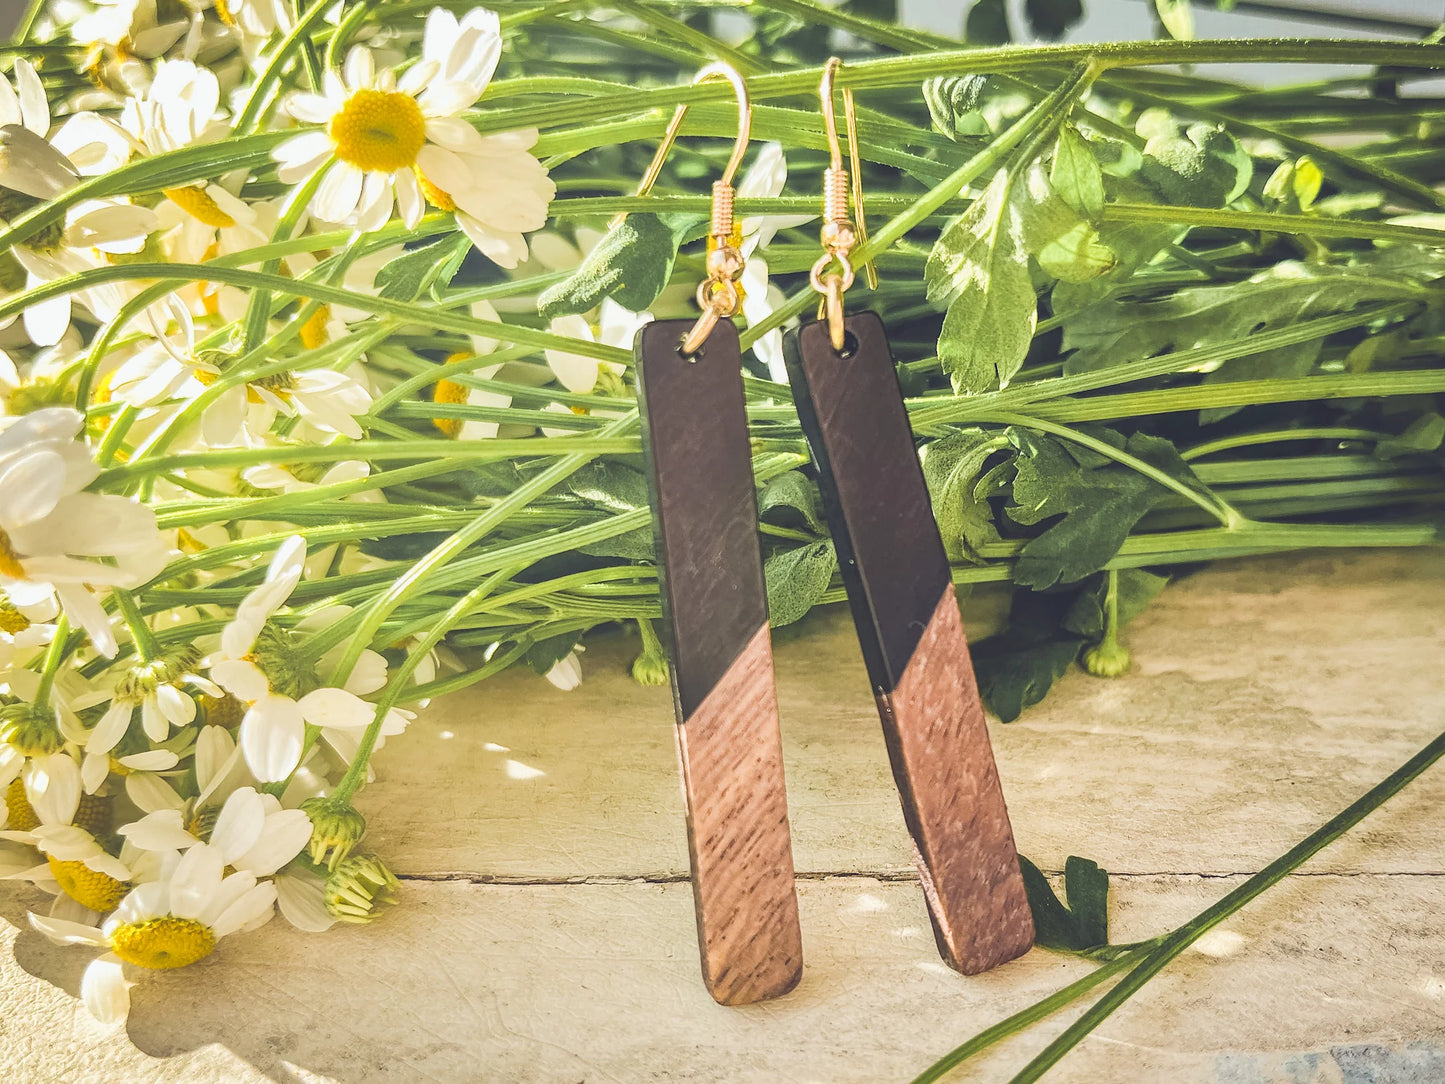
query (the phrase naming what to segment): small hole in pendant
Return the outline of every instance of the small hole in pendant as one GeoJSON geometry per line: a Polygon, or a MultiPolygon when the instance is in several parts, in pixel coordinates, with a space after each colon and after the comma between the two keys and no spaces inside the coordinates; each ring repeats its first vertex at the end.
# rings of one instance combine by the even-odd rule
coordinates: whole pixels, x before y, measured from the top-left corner
{"type": "Polygon", "coordinates": [[[705,343],[699,347],[695,353],[689,354],[685,351],[684,346],[686,340],[686,336],[681,336],[678,341],[676,352],[678,356],[690,364],[696,364],[705,351],[705,343]]]}
{"type": "Polygon", "coordinates": [[[845,359],[853,357],[857,352],[859,348],[859,342],[855,335],[850,331],[846,331],[844,337],[843,348],[838,354],[838,356],[845,359]]]}

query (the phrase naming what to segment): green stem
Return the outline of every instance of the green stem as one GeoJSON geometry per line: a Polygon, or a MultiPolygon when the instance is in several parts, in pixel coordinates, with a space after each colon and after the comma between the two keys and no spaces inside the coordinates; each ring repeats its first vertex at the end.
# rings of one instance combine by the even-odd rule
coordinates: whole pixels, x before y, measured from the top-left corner
{"type": "Polygon", "coordinates": [[[349,802],[364,780],[369,760],[388,714],[396,704],[419,664],[446,634],[509,574],[510,570],[499,570],[461,598],[438,619],[427,634],[413,647],[378,699],[374,717],[364,733],[356,753],[333,794],[336,802],[349,802]]]}
{"type": "Polygon", "coordinates": [[[247,135],[254,131],[260,120],[273,84],[278,80],[290,55],[302,41],[310,42],[309,31],[312,25],[320,20],[333,5],[325,0],[315,0],[312,6],[296,23],[279,45],[265,68],[257,78],[245,105],[231,128],[236,135],[247,135]]]}
{"type": "Polygon", "coordinates": [[[1224,451],[1244,447],[1287,441],[1327,439],[1341,441],[1365,441],[1373,443],[1394,438],[1392,434],[1371,430],[1347,427],[1305,427],[1294,429],[1271,430],[1263,432],[1236,434],[1200,444],[1181,452],[1181,459],[1191,461],[1224,451]]]}
{"type": "Polygon", "coordinates": [[[1084,996],[1102,983],[1128,968],[1144,956],[1150,943],[1145,943],[1145,947],[1107,962],[1086,975],[1051,995],[989,1027],[945,1055],[914,1079],[910,1084],[931,1084],[942,1079],[956,1067],[1004,1039],[1016,1034],[1084,996]]]}
{"type": "MultiPolygon", "coordinates": [[[[524,483],[506,497],[479,515],[473,523],[452,535],[433,549],[404,573],[362,613],[360,621],[352,626],[353,638],[333,669],[330,684],[342,686],[363,650],[369,646],[385,619],[433,572],[443,567],[454,557],[501,525],[511,514],[577,471],[596,456],[585,452],[568,455],[524,483]]],[[[637,419],[634,414],[616,421],[603,432],[607,435],[620,434],[633,426],[637,419]]]]}
{"type": "Polygon", "coordinates": [[[138,659],[143,663],[153,662],[159,655],[159,649],[152,631],[146,623],[130,591],[117,588],[111,591],[119,612],[131,634],[138,659]]]}
{"type": "Polygon", "coordinates": [[[1030,1084],[1046,1072],[1153,977],[1205,933],[1227,919],[1355,826],[1445,755],[1445,733],[1441,734],[1368,792],[1273,862],[1166,937],[1122,980],[1011,1079],[1011,1084],[1030,1084]]]}
{"type": "Polygon", "coordinates": [[[29,0],[12,36],[12,42],[19,46],[25,45],[40,15],[46,5],[46,0],[29,0]]]}
{"type": "Polygon", "coordinates": [[[47,650],[43,663],[38,686],[32,702],[36,708],[43,711],[49,708],[50,695],[60,668],[68,655],[67,645],[71,629],[67,618],[62,614],[57,621],[54,636],[47,650]]]}

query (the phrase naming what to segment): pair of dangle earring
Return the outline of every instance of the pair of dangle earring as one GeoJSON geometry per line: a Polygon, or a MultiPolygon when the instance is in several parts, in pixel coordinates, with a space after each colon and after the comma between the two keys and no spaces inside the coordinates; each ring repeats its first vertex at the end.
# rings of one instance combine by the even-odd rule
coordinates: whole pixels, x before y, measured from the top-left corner
{"type": "MultiPolygon", "coordinates": [[[[701,318],[650,322],[635,342],[637,380],[687,813],[692,880],[703,976],[710,994],[722,1004],[743,1004],[787,993],[801,976],[802,954],[768,621],[738,334],[730,318],[739,308],[743,257],[734,245],[732,180],[748,143],[751,110],[745,85],[735,70],[720,64],[703,69],[695,82],[724,77],[733,85],[739,107],[739,134],[723,178],[713,185],[707,275],[697,292],[701,318]]],[[[842,296],[853,280],[851,254],[861,235],[861,193],[857,228],[848,215],[848,186],[832,114],[836,58],[828,63],[820,89],[831,154],[825,177],[823,254],[810,277],[823,298],[820,319],[784,337],[787,366],[867,665],[940,953],[956,969],[972,975],[1020,955],[1032,944],[1033,928],[944,550],[933,517],[882,322],[873,312],[845,317],[842,296]]],[[[688,109],[680,105],[638,190],[648,192],[688,109]]],[[[856,139],[851,94],[843,91],[856,179],[856,139]]]]}

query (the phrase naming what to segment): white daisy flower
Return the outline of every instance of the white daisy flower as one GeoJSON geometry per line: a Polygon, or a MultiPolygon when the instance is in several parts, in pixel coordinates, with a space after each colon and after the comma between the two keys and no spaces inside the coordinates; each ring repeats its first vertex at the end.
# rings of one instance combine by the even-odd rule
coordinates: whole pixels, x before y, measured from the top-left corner
{"type": "Polygon", "coordinates": [[[233,27],[250,36],[263,39],[269,38],[277,29],[286,34],[291,28],[290,14],[285,0],[215,0],[214,6],[217,16],[227,25],[233,27]]]}
{"type": "MultiPolygon", "coordinates": [[[[362,732],[372,722],[376,708],[357,694],[375,691],[385,683],[385,661],[377,652],[366,650],[343,688],[318,686],[315,674],[295,671],[286,634],[269,620],[283,606],[300,579],[305,560],[305,541],[296,535],[279,546],[262,584],[249,593],[222,634],[221,650],[211,663],[211,676],[248,707],[240,728],[240,746],[249,769],[261,783],[285,781],[300,763],[306,723],[321,728],[323,737],[345,756],[353,755],[362,732]]],[[[410,714],[393,708],[389,713],[382,733],[399,733],[410,720],[410,714]]]]}
{"type": "MultiPolygon", "coordinates": [[[[205,843],[221,851],[228,867],[249,872],[259,878],[272,876],[299,854],[310,840],[311,823],[306,813],[298,809],[284,809],[279,799],[246,786],[233,790],[217,813],[205,843]]],[[[141,819],[120,828],[119,833],[140,849],[151,851],[185,850],[203,843],[192,829],[201,826],[194,821],[190,829],[183,823],[181,810],[152,812],[141,819]]]]}
{"type": "Polygon", "coordinates": [[[219,939],[263,925],[274,913],[275,885],[241,869],[226,876],[224,853],[217,847],[201,843],[188,849],[165,878],[135,887],[99,929],[72,921],[30,914],[31,926],[59,944],[80,944],[108,950],[88,966],[81,984],[82,999],[94,1017],[107,1024],[122,1022],[129,1008],[129,984],[122,971],[123,962],[149,969],[170,969],[186,966],[210,955],[219,939]]]}
{"type": "MultiPolygon", "coordinates": [[[[602,344],[630,350],[637,331],[654,318],[649,312],[635,313],[607,297],[598,308],[598,321],[595,327],[579,314],[554,318],[550,324],[550,332],[585,342],[602,344]]],[[[626,370],[620,365],[561,350],[551,349],[545,351],[546,360],[561,384],[569,391],[583,394],[593,391],[601,377],[608,375],[618,377],[626,370]]]]}
{"type": "MultiPolygon", "coordinates": [[[[12,217],[39,201],[48,200],[77,184],[82,171],[48,140],[51,116],[44,90],[33,67],[21,57],[14,64],[14,86],[0,75],[0,188],[6,188],[4,217],[12,217]]],[[[26,272],[26,289],[101,265],[97,253],[121,254],[139,252],[157,220],[151,209],[111,200],[83,200],[67,210],[64,224],[10,250],[26,272]]],[[[39,346],[59,343],[70,326],[73,302],[71,293],[28,305],[21,318],[28,337],[39,346]]],[[[116,316],[125,294],[117,285],[105,285],[74,294],[102,322],[116,316]]]]}
{"type": "Polygon", "coordinates": [[[477,7],[459,19],[441,8],[428,15],[421,59],[398,79],[388,68],[377,72],[371,52],[361,45],[349,51],[342,76],[329,70],[324,77],[324,94],[296,94],[287,106],[296,119],[326,126],[293,138],[274,149],[282,182],[295,183],[324,168],[326,172],[310,207],[324,221],[348,224],[365,233],[389,221],[394,203],[408,227],[419,224],[427,198],[442,210],[454,211],[459,225],[481,251],[503,267],[514,267],[527,254],[523,234],[541,228],[556,188],[530,150],[538,135],[534,129],[482,137],[458,115],[473,105],[489,84],[501,51],[500,27],[495,13],[477,7]]]}
{"type": "Polygon", "coordinates": [[[0,435],[0,587],[13,596],[35,586],[52,589],[73,625],[84,629],[98,651],[107,656],[115,654],[116,644],[110,621],[90,586],[136,586],[153,576],[165,564],[166,548],[151,509],[127,497],[83,492],[99,473],[80,435],[84,415],[67,408],[47,408],[14,420],[0,435]],[[115,563],[102,563],[91,558],[116,558],[115,563]]]}

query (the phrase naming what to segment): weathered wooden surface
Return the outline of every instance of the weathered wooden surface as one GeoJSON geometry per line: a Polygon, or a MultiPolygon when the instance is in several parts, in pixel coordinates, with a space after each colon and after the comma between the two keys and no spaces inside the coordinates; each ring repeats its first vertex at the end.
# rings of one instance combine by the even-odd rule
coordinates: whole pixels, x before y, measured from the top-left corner
{"type": "MultiPolygon", "coordinates": [[[[716,1006],[701,985],[667,689],[638,689],[625,672],[635,641],[596,645],[584,658],[585,685],[569,695],[521,672],[432,708],[382,754],[381,779],[362,796],[377,848],[406,875],[407,905],[370,927],[308,937],[276,921],[256,935],[227,940],[212,961],[138,985],[128,1028],[108,1035],[90,1023],[76,998],[86,950],[54,948],[23,926],[24,891],[0,888],[0,1080],[358,1083],[389,1080],[616,1081],[674,1080],[903,1081],[957,1042],[1081,974],[1081,966],[1039,950],[990,974],[965,980],[937,960],[871,697],[845,612],[839,609],[775,639],[806,964],[802,983],[786,998],[737,1010],[716,1006]]],[[[1348,803],[1445,727],[1439,660],[1445,624],[1445,557],[1433,553],[1367,553],[1253,560],[1220,566],[1173,586],[1126,634],[1137,665],[1118,682],[1070,674],[1047,704],[991,732],[1020,850],[1049,870],[1080,853],[1114,870],[1113,925],[1121,940],[1157,933],[1192,915],[1348,803]]],[[[1445,770],[1439,767],[1171,967],[1046,1079],[1288,1084],[1434,1084],[1445,1077],[1445,770]]],[[[1063,1018],[1003,1047],[964,1080],[1000,1081],[1062,1026],[1063,1018]]],[[[987,622],[988,597],[966,608],[974,638],[987,622]]]]}

